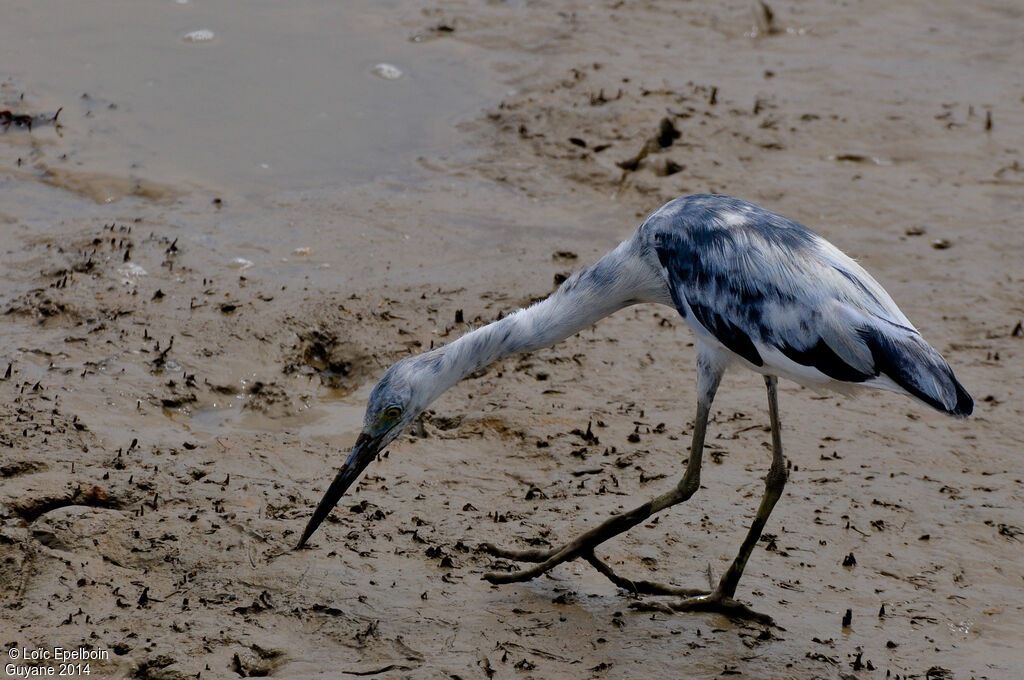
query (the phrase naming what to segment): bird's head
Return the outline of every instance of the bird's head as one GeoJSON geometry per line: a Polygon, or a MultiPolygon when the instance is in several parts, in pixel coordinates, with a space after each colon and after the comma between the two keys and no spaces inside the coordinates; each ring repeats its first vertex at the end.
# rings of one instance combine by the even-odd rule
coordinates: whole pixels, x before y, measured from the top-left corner
{"type": "Polygon", "coordinates": [[[398,437],[447,386],[439,375],[444,355],[436,351],[422,355],[406,358],[389,368],[371,392],[364,417],[363,428],[347,460],[328,489],[307,525],[297,547],[301,548],[364,470],[386,446],[398,437]]]}

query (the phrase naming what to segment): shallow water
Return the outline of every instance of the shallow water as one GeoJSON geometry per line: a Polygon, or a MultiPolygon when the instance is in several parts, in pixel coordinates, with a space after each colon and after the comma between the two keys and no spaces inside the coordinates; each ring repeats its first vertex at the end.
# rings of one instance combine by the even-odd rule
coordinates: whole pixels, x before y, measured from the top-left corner
{"type": "MultiPolygon", "coordinates": [[[[7,511],[0,554],[24,566],[22,581],[0,569],[0,596],[19,607],[20,634],[39,644],[129,645],[115,670],[124,678],[161,653],[184,673],[227,674],[255,647],[280,651],[280,677],[332,677],[343,671],[417,677],[503,675],[535,665],[537,677],[652,676],[844,677],[862,652],[882,676],[921,677],[935,665],[975,678],[1020,676],[1022,446],[1020,304],[1021,125],[1020,10],[1012,3],[773,3],[781,32],[752,39],[749,3],[549,4],[447,1],[437,8],[402,2],[32,2],[5,3],[0,28],[4,105],[60,113],[63,127],[0,133],[0,299],[4,304],[0,402],[14,407],[0,429],[0,462],[38,464],[0,484],[2,509],[28,498],[59,498],[73,484],[102,486],[122,507],[66,506],[27,523],[7,511]],[[783,624],[769,639],[717,616],[667,617],[629,612],[630,599],[584,564],[566,564],[548,578],[496,590],[478,579],[492,561],[466,548],[484,540],[519,545],[567,540],[594,521],[647,499],[677,477],[692,415],[693,341],[671,309],[628,309],[551,349],[507,361],[452,388],[419,438],[404,437],[372,467],[305,552],[289,552],[300,529],[357,434],[372,380],[395,358],[436,345],[550,291],[555,277],[590,262],[629,234],[645,213],[677,193],[723,189],[798,218],[826,234],[876,274],[979,399],[974,419],[950,420],[889,393],[844,399],[781,385],[784,439],[795,469],[768,527],[780,549],[756,549],[739,595],[783,624]],[[322,386],[316,365],[294,370],[310,329],[335,334],[337,357],[354,365],[342,389],[322,386]],[[615,163],[636,153],[663,116],[676,116],[682,138],[627,178],[615,163]],[[602,443],[584,454],[571,430],[593,422],[602,443]],[[395,64],[403,76],[390,81],[372,73],[376,63],[395,64]],[[668,157],[687,169],[668,177],[651,170],[668,157]],[[95,255],[95,266],[63,279],[67,269],[95,255]],[[162,369],[153,363],[172,335],[175,345],[162,369]],[[433,24],[454,30],[418,42],[433,24]],[[135,605],[142,587],[151,587],[149,608],[135,605]],[[248,605],[267,595],[272,609],[248,605]]],[[[737,371],[726,378],[716,408],[704,486],[691,502],[602,549],[623,572],[696,587],[729,562],[756,505],[766,467],[763,390],[755,376],[737,371]]]]}
{"type": "Polygon", "coordinates": [[[252,196],[271,191],[366,180],[403,169],[422,153],[436,152],[458,142],[453,124],[501,92],[475,56],[482,50],[452,41],[412,42],[401,17],[414,12],[406,2],[336,2],[316,0],[282,3],[263,0],[135,2],[128,0],[71,3],[54,0],[15,0],[5,3],[0,28],[0,61],[5,75],[23,88],[32,107],[51,112],[62,106],[63,135],[48,152],[51,161],[73,171],[142,178],[186,190],[197,187],[216,192],[238,192],[252,196]],[[390,81],[373,73],[375,64],[394,64],[402,77],[390,81]],[[195,31],[210,31],[196,40],[195,31]]]}

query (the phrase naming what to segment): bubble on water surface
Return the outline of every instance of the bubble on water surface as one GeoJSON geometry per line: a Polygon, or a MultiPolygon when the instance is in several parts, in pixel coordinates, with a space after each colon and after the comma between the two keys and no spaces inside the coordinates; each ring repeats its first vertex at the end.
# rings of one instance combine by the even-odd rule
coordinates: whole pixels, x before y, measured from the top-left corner
{"type": "Polygon", "coordinates": [[[118,272],[121,276],[121,283],[127,285],[131,285],[135,283],[135,279],[146,275],[149,273],[142,267],[133,263],[128,263],[118,268],[118,272]]]}
{"type": "Polygon", "coordinates": [[[372,68],[371,72],[375,75],[388,80],[395,80],[402,77],[403,73],[398,67],[388,63],[379,63],[372,68]]]}
{"type": "Polygon", "coordinates": [[[135,277],[147,275],[148,272],[142,267],[133,263],[128,263],[119,268],[118,271],[122,276],[133,276],[135,277]]]}
{"type": "Polygon", "coordinates": [[[247,259],[241,257],[237,257],[228,262],[228,267],[235,270],[242,271],[250,268],[254,266],[253,262],[247,259]]]}
{"type": "Polygon", "coordinates": [[[203,28],[205,29],[199,29],[186,33],[183,37],[184,42],[199,43],[212,41],[216,36],[213,30],[203,28]]]}

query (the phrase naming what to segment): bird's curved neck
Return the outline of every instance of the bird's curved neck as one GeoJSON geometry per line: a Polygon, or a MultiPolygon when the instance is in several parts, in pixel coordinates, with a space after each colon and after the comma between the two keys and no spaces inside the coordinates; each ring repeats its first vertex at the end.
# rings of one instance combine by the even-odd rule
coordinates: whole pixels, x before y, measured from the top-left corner
{"type": "Polygon", "coordinates": [[[597,263],[571,276],[549,297],[527,308],[519,310],[504,318],[469,333],[436,351],[443,355],[441,369],[444,373],[436,396],[467,375],[506,356],[550,346],[624,307],[635,303],[659,300],[658,286],[663,286],[653,269],[647,266],[635,253],[631,242],[627,241],[606,255],[597,263]]]}

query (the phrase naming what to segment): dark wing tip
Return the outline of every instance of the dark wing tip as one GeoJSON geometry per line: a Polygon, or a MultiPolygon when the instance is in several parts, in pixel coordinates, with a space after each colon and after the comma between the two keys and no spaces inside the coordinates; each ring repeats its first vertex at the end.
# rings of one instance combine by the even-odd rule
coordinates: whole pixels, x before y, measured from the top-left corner
{"type": "Polygon", "coordinates": [[[965,417],[973,413],[973,399],[957,379],[945,360],[916,333],[895,337],[874,329],[866,329],[860,333],[870,347],[877,372],[885,374],[909,394],[936,409],[952,416],[965,417]],[[950,407],[947,400],[951,385],[957,402],[950,407]]]}
{"type": "Polygon", "coordinates": [[[960,417],[966,417],[972,414],[974,406],[974,402],[971,396],[959,382],[954,377],[953,380],[956,392],[957,402],[954,408],[948,411],[952,415],[960,417]]]}

